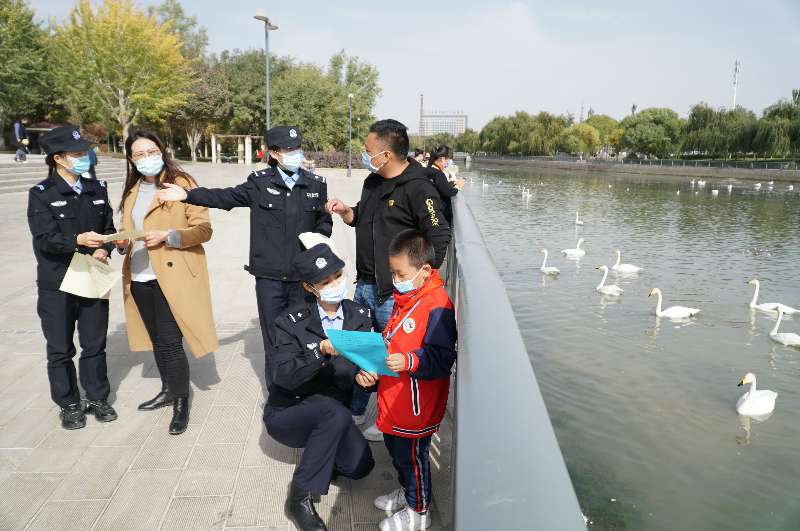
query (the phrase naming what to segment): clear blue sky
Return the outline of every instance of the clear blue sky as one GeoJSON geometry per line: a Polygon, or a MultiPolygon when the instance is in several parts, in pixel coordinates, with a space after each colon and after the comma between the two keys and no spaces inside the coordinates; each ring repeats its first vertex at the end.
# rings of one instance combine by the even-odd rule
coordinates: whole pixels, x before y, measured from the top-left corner
{"type": "MultiPolygon", "coordinates": [[[[495,115],[524,111],[579,112],[581,104],[617,118],[629,113],[631,105],[672,107],[684,117],[693,103],[704,101],[716,106],[731,106],[734,59],[740,58],[742,65],[737,103],[758,112],[800,86],[800,0],[673,0],[669,2],[640,0],[563,0],[505,0],[477,2],[472,0],[405,1],[323,0],[267,2],[263,0],[183,0],[184,8],[208,29],[211,51],[263,47],[263,27],[251,17],[261,6],[280,28],[270,36],[271,52],[321,64],[340,49],[378,66],[383,93],[375,111],[378,117],[395,117],[416,131],[420,92],[425,94],[426,109],[462,109],[469,115],[471,127],[479,128],[495,115]]],[[[66,17],[71,5],[70,0],[31,0],[39,19],[66,17]]],[[[141,0],[145,7],[158,1],[141,0]]]]}

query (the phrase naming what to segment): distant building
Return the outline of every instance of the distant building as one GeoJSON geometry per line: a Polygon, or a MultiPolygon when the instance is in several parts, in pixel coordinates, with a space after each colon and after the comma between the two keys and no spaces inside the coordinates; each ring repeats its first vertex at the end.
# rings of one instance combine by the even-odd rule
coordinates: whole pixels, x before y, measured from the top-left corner
{"type": "Polygon", "coordinates": [[[458,136],[464,133],[468,126],[468,116],[461,111],[433,111],[425,112],[423,95],[420,96],[419,135],[424,137],[442,133],[447,133],[454,136],[458,136]]]}

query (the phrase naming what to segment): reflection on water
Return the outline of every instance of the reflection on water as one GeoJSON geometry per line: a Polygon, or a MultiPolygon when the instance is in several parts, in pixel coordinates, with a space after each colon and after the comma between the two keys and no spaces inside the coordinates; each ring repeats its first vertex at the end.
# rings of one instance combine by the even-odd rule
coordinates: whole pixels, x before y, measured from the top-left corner
{"type": "MultiPolygon", "coordinates": [[[[768,335],[777,317],[747,308],[752,295],[751,277],[761,279],[760,300],[800,306],[800,195],[783,185],[757,191],[750,182],[723,181],[693,187],[689,179],[642,176],[618,177],[599,174],[539,175],[534,171],[483,169],[470,172],[474,182],[464,190],[508,291],[584,513],[594,522],[589,529],[669,530],[800,530],[800,501],[795,491],[800,478],[800,351],[773,344],[768,335]],[[736,385],[746,372],[756,373],[760,386],[779,392],[775,413],[765,422],[740,421],[734,407],[742,391],[736,385]],[[607,282],[625,289],[621,297],[606,297],[594,290],[602,275],[595,267],[614,264],[618,248],[626,262],[645,268],[638,276],[610,273],[607,282]],[[654,316],[656,298],[647,296],[653,286],[663,290],[664,306],[679,305],[702,309],[697,317],[677,322],[654,316]],[[541,249],[550,249],[548,265],[561,269],[560,277],[541,275],[541,249]],[[587,256],[567,261],[558,251],[574,247],[580,237],[587,256]],[[576,211],[585,225],[574,225],[576,211]]],[[[786,316],[781,330],[800,333],[800,319],[786,316]]]]}

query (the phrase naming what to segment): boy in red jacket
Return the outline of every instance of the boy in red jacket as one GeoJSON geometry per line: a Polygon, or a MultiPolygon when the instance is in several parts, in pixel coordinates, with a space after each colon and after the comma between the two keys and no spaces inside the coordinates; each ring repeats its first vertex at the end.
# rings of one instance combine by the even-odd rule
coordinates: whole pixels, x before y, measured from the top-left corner
{"type": "Polygon", "coordinates": [[[409,230],[397,234],[389,246],[390,269],[393,275],[395,305],[383,335],[388,345],[387,367],[398,373],[398,377],[380,377],[361,371],[355,380],[365,388],[378,383],[378,427],[384,434],[384,441],[398,473],[401,488],[376,499],[374,504],[380,509],[399,512],[381,522],[380,530],[421,530],[429,528],[431,523],[428,513],[431,499],[431,482],[429,464],[429,448],[432,436],[438,429],[445,412],[448,395],[451,369],[456,357],[456,329],[453,305],[444,289],[442,279],[433,267],[435,251],[432,243],[424,232],[409,230]]]}

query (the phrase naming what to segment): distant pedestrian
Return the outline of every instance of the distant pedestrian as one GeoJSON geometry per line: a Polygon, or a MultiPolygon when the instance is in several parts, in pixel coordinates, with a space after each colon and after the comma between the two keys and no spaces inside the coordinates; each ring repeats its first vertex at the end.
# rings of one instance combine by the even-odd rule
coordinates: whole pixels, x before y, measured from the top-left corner
{"type": "Polygon", "coordinates": [[[20,163],[26,163],[29,150],[30,140],[27,133],[26,127],[28,123],[28,119],[25,117],[22,118],[14,122],[12,126],[12,145],[16,147],[14,161],[20,163]]]}
{"type": "Polygon", "coordinates": [[[414,159],[422,165],[425,159],[425,153],[424,149],[416,148],[414,154],[414,159]]]}
{"type": "Polygon", "coordinates": [[[452,199],[463,187],[466,182],[462,179],[458,179],[450,175],[449,170],[452,163],[452,151],[449,146],[441,146],[434,149],[431,153],[428,165],[428,176],[430,181],[436,188],[443,202],[445,218],[451,226],[453,221],[452,203],[452,199]]]}

